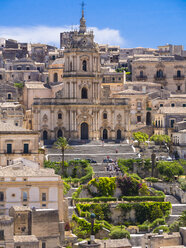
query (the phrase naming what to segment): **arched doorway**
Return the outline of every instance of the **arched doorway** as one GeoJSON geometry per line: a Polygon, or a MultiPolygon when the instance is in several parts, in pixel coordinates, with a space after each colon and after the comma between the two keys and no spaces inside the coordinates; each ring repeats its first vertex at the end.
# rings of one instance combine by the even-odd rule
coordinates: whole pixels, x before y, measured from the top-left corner
{"type": "Polygon", "coordinates": [[[59,129],[57,133],[57,138],[62,137],[63,137],[63,133],[61,129],[59,129]]]}
{"type": "Polygon", "coordinates": [[[88,140],[89,136],[88,138],[88,124],[86,123],[82,123],[81,126],[81,139],[84,140],[88,140]]]}
{"type": "Polygon", "coordinates": [[[103,140],[107,140],[108,138],[108,133],[107,129],[104,129],[103,132],[103,140]]]}
{"type": "Polygon", "coordinates": [[[117,140],[121,140],[121,130],[119,128],[117,131],[117,140]]]}
{"type": "Polygon", "coordinates": [[[45,131],[43,131],[43,140],[48,140],[48,133],[45,129],[45,131]]]}
{"type": "Polygon", "coordinates": [[[151,125],[151,113],[149,112],[147,112],[146,117],[146,125],[151,125]]]}

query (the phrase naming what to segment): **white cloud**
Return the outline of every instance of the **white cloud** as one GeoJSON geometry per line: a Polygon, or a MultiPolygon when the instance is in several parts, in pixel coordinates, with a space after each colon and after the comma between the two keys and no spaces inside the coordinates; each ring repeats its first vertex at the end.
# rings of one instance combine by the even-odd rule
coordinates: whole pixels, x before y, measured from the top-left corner
{"type": "MultiPolygon", "coordinates": [[[[68,26],[56,27],[41,26],[19,27],[10,27],[0,26],[0,37],[2,37],[8,39],[14,39],[20,42],[43,43],[59,46],[60,34],[61,32],[68,31],[72,30],[72,27],[68,26]]],[[[120,32],[121,31],[113,29],[107,28],[103,29],[99,29],[95,27],[91,27],[93,28],[88,28],[94,31],[95,37],[95,41],[100,44],[121,45],[125,45],[125,40],[121,37],[120,32]]],[[[78,26],[73,26],[73,28],[78,28],[78,26]]]]}

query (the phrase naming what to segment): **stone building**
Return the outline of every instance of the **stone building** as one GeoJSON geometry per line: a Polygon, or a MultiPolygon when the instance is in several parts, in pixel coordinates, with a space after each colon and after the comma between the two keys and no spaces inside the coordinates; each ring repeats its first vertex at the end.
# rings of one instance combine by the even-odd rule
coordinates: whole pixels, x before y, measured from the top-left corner
{"type": "Polygon", "coordinates": [[[157,134],[167,134],[171,136],[171,135],[174,130],[174,125],[178,122],[182,121],[186,121],[186,108],[184,107],[160,107],[154,115],[154,133],[157,134]]]}
{"type": "MultiPolygon", "coordinates": [[[[0,214],[8,214],[11,207],[18,209],[23,206],[32,208],[43,209],[52,209],[57,210],[59,215],[59,219],[61,222],[67,219],[64,212],[63,184],[60,176],[56,175],[53,169],[47,169],[39,168],[38,164],[26,159],[20,159],[13,161],[13,164],[5,167],[0,167],[0,214]]],[[[24,212],[25,218],[29,218],[29,212],[26,207],[24,212]]],[[[24,230],[26,236],[30,232],[28,228],[24,230]]],[[[20,234],[17,229],[16,233],[20,234]]]]}
{"type": "Polygon", "coordinates": [[[13,229],[13,218],[8,216],[2,215],[0,215],[0,247],[13,248],[14,248],[14,244],[13,229]]]}
{"type": "Polygon", "coordinates": [[[64,61],[63,58],[60,58],[56,59],[51,65],[50,64],[48,68],[49,76],[49,83],[55,83],[62,82],[63,76],[64,65],[64,61]]]}
{"type": "Polygon", "coordinates": [[[174,93],[185,93],[186,91],[185,72],[186,74],[186,60],[185,60],[181,57],[177,58],[174,56],[164,56],[144,55],[136,55],[132,57],[131,56],[131,61],[129,64],[131,65],[132,75],[132,81],[148,81],[162,84],[162,88],[165,88],[169,90],[174,93]]]}
{"type": "Polygon", "coordinates": [[[17,102],[1,102],[0,105],[0,121],[7,122],[13,125],[22,127],[23,125],[24,115],[23,106],[17,102]]]}
{"type": "Polygon", "coordinates": [[[182,240],[181,236],[179,232],[174,232],[176,233],[169,233],[171,234],[165,233],[159,234],[155,233],[151,233],[145,234],[142,238],[142,248],[152,248],[169,247],[183,247],[182,244],[182,240]]]}
{"type": "Polygon", "coordinates": [[[29,159],[34,161],[40,163],[41,167],[43,164],[44,156],[43,154],[39,154],[39,142],[38,144],[39,139],[38,132],[36,131],[28,130],[22,127],[6,122],[2,122],[1,120],[0,125],[0,164],[1,166],[5,166],[12,163],[11,162],[12,160],[21,157],[29,159]]]}
{"type": "Polygon", "coordinates": [[[105,74],[101,72],[100,55],[98,46],[94,41],[94,37],[92,32],[87,32],[86,27],[86,22],[84,16],[84,10],[82,10],[82,17],[80,21],[80,30],[64,34],[69,37],[64,50],[64,68],[62,84],[60,86],[61,88],[53,98],[35,98],[32,106],[33,120],[33,129],[39,131],[43,140],[54,140],[61,136],[65,136],[69,139],[77,139],[86,140],[90,139],[119,140],[126,138],[133,128],[138,128],[146,125],[146,112],[147,93],[143,92],[139,90],[132,93],[128,91],[124,92],[124,76],[119,73],[110,74],[105,74]],[[112,94],[110,86],[103,82],[103,78],[110,81],[114,77],[118,83],[119,89],[116,94],[112,94]],[[133,110],[130,109],[131,105],[133,110]],[[131,111],[133,115],[130,115],[131,111]]]}
{"type": "Polygon", "coordinates": [[[18,206],[10,208],[9,214],[14,220],[14,241],[18,242],[19,240],[26,242],[32,236],[32,244],[34,239],[36,244],[37,242],[39,248],[48,247],[53,248],[60,247],[60,243],[64,240],[64,226],[61,221],[60,223],[58,210],[48,209],[38,209],[22,206],[16,207],[18,206]]]}

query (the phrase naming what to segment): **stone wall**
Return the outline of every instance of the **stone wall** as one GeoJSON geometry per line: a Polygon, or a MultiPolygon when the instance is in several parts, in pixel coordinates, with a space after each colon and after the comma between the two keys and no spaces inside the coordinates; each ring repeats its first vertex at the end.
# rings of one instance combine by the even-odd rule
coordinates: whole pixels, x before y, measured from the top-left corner
{"type": "Polygon", "coordinates": [[[155,183],[150,184],[155,188],[162,191],[166,194],[174,195],[174,196],[178,197],[181,201],[181,203],[186,203],[186,192],[185,192],[180,188],[178,184],[174,183],[175,184],[171,183],[162,183],[159,182],[155,183]]]}

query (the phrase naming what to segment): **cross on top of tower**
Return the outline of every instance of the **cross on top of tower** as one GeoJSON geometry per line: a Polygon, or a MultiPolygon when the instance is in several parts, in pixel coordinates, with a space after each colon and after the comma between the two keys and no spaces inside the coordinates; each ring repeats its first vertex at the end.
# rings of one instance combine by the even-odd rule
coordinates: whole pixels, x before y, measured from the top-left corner
{"type": "Polygon", "coordinates": [[[81,5],[82,7],[82,17],[84,17],[84,10],[85,4],[83,0],[81,5]]]}

